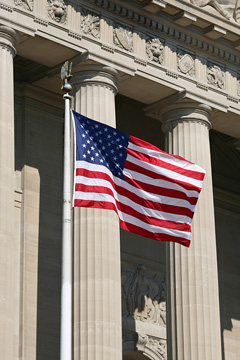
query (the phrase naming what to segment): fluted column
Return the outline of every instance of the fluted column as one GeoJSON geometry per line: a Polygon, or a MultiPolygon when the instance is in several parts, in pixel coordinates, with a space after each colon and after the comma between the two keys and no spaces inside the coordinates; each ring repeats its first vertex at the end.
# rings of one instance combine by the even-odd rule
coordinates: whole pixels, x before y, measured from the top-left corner
{"type": "Polygon", "coordinates": [[[14,85],[13,80],[13,60],[16,50],[16,45],[19,39],[18,34],[12,29],[6,26],[0,25],[0,77],[1,81],[0,94],[0,285],[0,339],[1,359],[6,360],[15,358],[16,352],[14,339],[18,334],[18,319],[15,318],[16,285],[16,281],[18,274],[18,270],[15,265],[14,261],[15,257],[14,253],[15,249],[14,234],[14,98],[13,89],[14,85]]]}
{"type": "MultiPolygon", "coordinates": [[[[76,208],[74,214],[74,360],[82,359],[87,360],[118,360],[122,359],[121,313],[120,256],[120,239],[118,218],[114,211],[97,209],[76,208]]],[[[115,97],[119,75],[113,68],[97,65],[79,66],[73,77],[72,84],[75,88],[75,110],[88,117],[115,127],[115,97]]]]}
{"type": "Polygon", "coordinates": [[[221,360],[221,352],[220,322],[217,263],[213,197],[209,136],[209,131],[212,112],[211,107],[197,103],[183,102],[178,104],[167,106],[162,113],[163,128],[166,140],[166,151],[179,155],[199,165],[206,170],[202,191],[197,204],[192,226],[192,241],[189,249],[177,244],[167,244],[167,263],[168,297],[167,303],[168,313],[168,360],[221,360]]]}

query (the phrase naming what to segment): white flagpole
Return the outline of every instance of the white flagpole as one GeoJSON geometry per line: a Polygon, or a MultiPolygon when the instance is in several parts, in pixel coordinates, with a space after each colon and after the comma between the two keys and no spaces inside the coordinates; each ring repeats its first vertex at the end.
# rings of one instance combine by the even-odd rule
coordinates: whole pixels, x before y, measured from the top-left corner
{"type": "Polygon", "coordinates": [[[60,360],[72,360],[72,212],[71,189],[71,182],[70,139],[70,109],[71,97],[69,93],[71,90],[71,85],[67,82],[71,76],[71,64],[67,62],[62,66],[61,75],[64,84],[61,89],[66,93],[63,96],[65,103],[64,137],[64,152],[63,175],[63,207],[62,230],[62,274],[61,297],[61,324],[60,347],[60,360]]]}

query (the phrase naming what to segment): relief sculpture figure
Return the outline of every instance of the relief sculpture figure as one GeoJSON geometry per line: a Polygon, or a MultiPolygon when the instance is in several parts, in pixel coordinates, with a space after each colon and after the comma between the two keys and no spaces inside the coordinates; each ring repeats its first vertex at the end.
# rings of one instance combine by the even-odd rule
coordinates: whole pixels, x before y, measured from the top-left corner
{"type": "Polygon", "coordinates": [[[190,2],[194,5],[201,7],[204,7],[208,5],[211,6],[216,9],[216,11],[226,18],[226,19],[230,19],[231,17],[230,13],[223,8],[219,3],[217,0],[190,0],[190,2]]]}
{"type": "Polygon", "coordinates": [[[146,275],[146,269],[143,265],[139,265],[135,271],[126,270],[122,270],[122,311],[124,317],[131,317],[136,320],[139,320],[143,322],[151,322],[158,325],[165,326],[166,324],[166,315],[165,292],[165,285],[164,281],[159,279],[157,275],[151,276],[146,275]]]}

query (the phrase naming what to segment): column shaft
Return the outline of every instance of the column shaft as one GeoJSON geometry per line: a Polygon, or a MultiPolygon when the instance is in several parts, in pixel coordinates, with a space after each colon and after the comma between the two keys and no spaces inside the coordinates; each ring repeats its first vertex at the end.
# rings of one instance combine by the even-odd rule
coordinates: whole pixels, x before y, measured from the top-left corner
{"type": "Polygon", "coordinates": [[[13,57],[15,54],[15,48],[18,37],[17,33],[12,29],[6,26],[0,25],[0,76],[1,80],[0,95],[0,275],[1,279],[0,294],[0,337],[1,359],[6,360],[13,359],[16,354],[16,350],[14,347],[14,337],[18,335],[18,319],[14,319],[15,309],[15,303],[17,296],[15,289],[17,288],[16,284],[18,272],[14,259],[16,258],[14,254],[15,249],[14,232],[14,116],[13,75],[13,57]]]}
{"type": "MultiPolygon", "coordinates": [[[[122,359],[121,312],[120,246],[119,222],[115,212],[108,210],[80,208],[75,210],[74,217],[74,333],[74,359],[97,360],[122,359]]],[[[75,96],[75,110],[95,120],[103,122],[115,128],[115,100],[116,84],[118,73],[112,69],[99,66],[83,66],[73,78],[76,91],[75,96]]]]}
{"type": "Polygon", "coordinates": [[[210,108],[200,104],[183,102],[182,104],[176,104],[165,109],[162,117],[166,140],[166,150],[171,153],[180,155],[204,168],[206,172],[202,191],[199,198],[192,225],[192,241],[189,249],[173,243],[167,245],[168,311],[168,356],[170,360],[221,360],[220,322],[218,288],[218,281],[214,213],[211,166],[209,138],[209,132],[211,112],[210,108]]]}

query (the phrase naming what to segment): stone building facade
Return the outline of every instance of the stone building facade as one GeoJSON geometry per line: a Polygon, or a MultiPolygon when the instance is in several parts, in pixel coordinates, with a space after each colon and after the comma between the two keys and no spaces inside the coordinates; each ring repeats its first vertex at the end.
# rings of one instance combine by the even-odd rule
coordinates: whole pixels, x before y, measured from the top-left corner
{"type": "Polygon", "coordinates": [[[62,64],[69,59],[73,62],[72,85],[72,108],[86,116],[108,124],[145,140],[171,153],[180,155],[204,168],[207,172],[193,222],[193,239],[189,249],[179,245],[154,241],[120,230],[116,214],[106,210],[77,208],[73,210],[73,360],[98,360],[102,359],[237,360],[240,355],[240,245],[240,51],[240,0],[234,0],[81,0],[0,0],[0,137],[0,343],[1,359],[48,360],[59,359],[60,336],[61,266],[63,140],[64,103],[62,97],[60,72],[62,64]]]}

